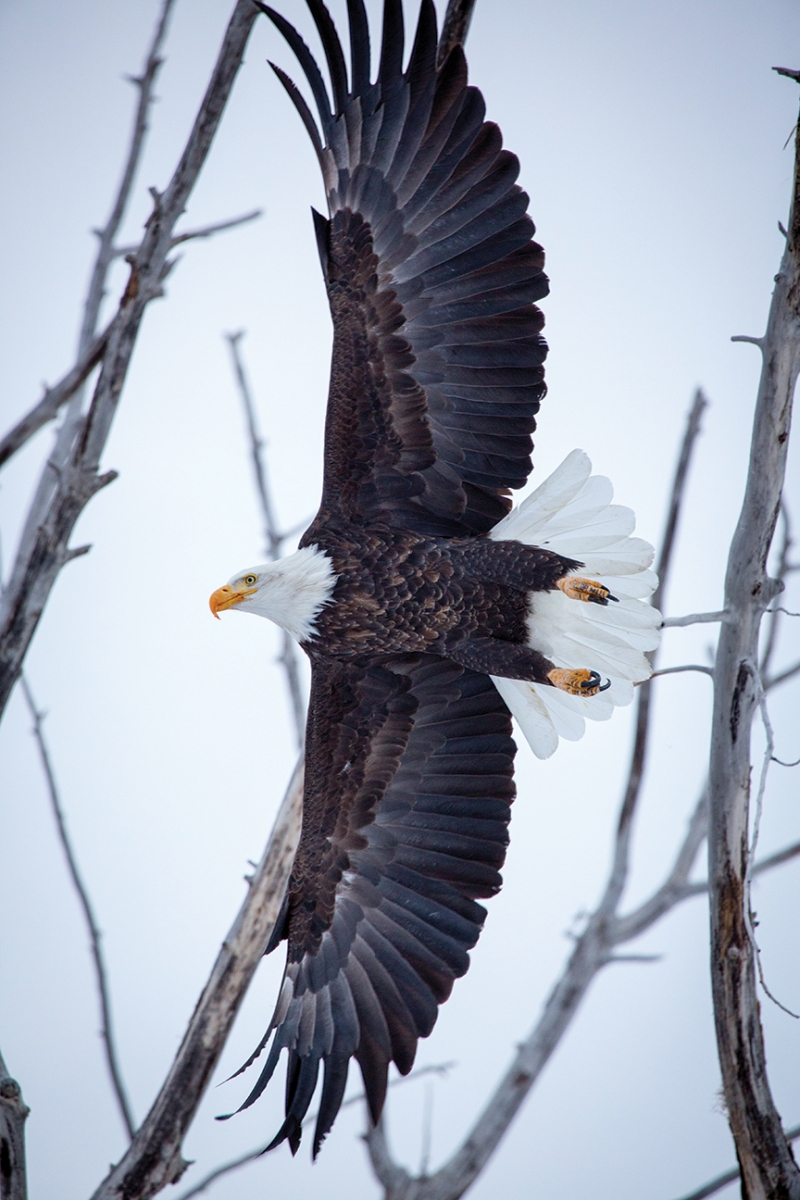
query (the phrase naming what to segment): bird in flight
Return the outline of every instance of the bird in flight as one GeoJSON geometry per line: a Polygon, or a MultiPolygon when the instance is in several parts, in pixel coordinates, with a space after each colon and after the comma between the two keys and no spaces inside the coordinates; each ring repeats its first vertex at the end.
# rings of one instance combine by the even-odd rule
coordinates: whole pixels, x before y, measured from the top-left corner
{"type": "Polygon", "coordinates": [[[302,833],[281,915],[267,950],[288,941],[286,972],[268,1031],[248,1065],[271,1043],[260,1077],[243,1108],[263,1093],[284,1048],[288,1053],[285,1119],[271,1145],[287,1140],[295,1153],[322,1066],[322,1084],[313,1147],[315,1157],[342,1103],[351,1057],[359,1063],[372,1121],[381,1117],[390,1062],[406,1074],[477,940],[487,912],[478,901],[499,891],[514,790],[512,713],[537,756],[549,757],[561,737],[579,739],[586,719],[606,719],[651,672],[646,653],[657,645],[660,614],[644,602],[655,586],[650,545],[631,536],[633,513],[611,503],[611,486],[577,450],[514,512],[508,494],[529,479],[535,413],[544,394],[541,299],[549,289],[515,155],[505,149],[457,45],[440,63],[433,0],[423,0],[405,68],[402,0],[385,0],[378,67],[374,81],[364,0],[348,0],[350,63],[322,0],[307,0],[324,51],[331,88],[298,32],[277,11],[261,6],[292,48],[306,77],[319,119],[281,67],[273,68],[301,116],[321,166],[330,215],[313,217],[334,331],[321,504],[295,555],[240,572],[210,597],[214,615],[228,609],[267,616],[295,637],[311,661],[302,833]]]}

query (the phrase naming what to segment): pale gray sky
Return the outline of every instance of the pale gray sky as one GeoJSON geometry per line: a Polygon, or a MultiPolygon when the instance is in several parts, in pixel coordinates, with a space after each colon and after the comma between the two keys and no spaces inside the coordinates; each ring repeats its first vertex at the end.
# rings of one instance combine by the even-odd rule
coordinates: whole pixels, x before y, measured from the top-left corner
{"type": "MultiPolygon", "coordinates": [[[[289,526],[312,514],[318,499],[330,329],[308,208],[324,204],[314,153],[265,60],[270,56],[298,76],[291,54],[265,20],[257,27],[225,121],[185,220],[193,226],[263,206],[261,222],[190,247],[145,322],[104,463],[121,477],[92,502],[75,537],[95,547],[59,579],[28,660],[30,682],[43,708],[73,837],[105,931],[122,1061],[138,1118],[145,1116],[243,891],[247,859],[258,857],[294,757],[273,629],[253,619],[211,620],[206,596],[241,566],[262,560],[258,516],[223,331],[242,328],[281,519],[289,526]]],[[[759,355],[729,336],[762,333],[787,210],[797,89],[769,68],[800,65],[800,10],[794,0],[480,0],[468,43],[471,76],[521,164],[553,286],[545,307],[551,352],[535,457],[538,482],[577,444],[615,481],[617,499],[636,508],[641,535],[657,539],[677,442],[694,387],[702,383],[712,404],[695,460],[669,612],[720,608],[725,549],[739,506],[759,355]]],[[[734,1161],[722,1113],[707,981],[705,904],[694,900],[642,940],[641,951],[664,954],[658,965],[616,966],[603,975],[473,1196],[476,1200],[673,1199],[734,1161]]],[[[89,230],[105,219],[126,143],[133,96],[121,76],[139,69],[157,5],[116,0],[5,1],[0,8],[2,314],[0,320],[3,427],[70,364],[93,246],[89,230]]],[[[39,1200],[77,1200],[88,1195],[124,1146],[104,1072],[86,937],[54,834],[21,696],[15,696],[0,733],[2,773],[0,912],[0,1046],[33,1111],[28,1126],[32,1196],[39,1200]]],[[[571,945],[563,933],[598,897],[631,734],[626,713],[540,764],[522,747],[505,891],[490,904],[485,934],[417,1061],[458,1061],[449,1078],[433,1082],[433,1165],[452,1150],[533,1019],[571,945]]],[[[657,729],[629,899],[640,899],[666,869],[703,775],[710,688],[704,676],[674,676],[658,685],[657,729]]],[[[229,0],[177,0],[148,148],[125,238],[134,240],[148,211],[147,186],[166,184],[204,86],[228,15],[229,0]]],[[[279,1194],[364,1200],[378,1195],[357,1138],[362,1114],[343,1112],[313,1169],[305,1144],[294,1162],[285,1147],[208,1193],[221,1200],[279,1194]]],[[[211,1091],[185,1145],[193,1177],[275,1133],[281,1118],[281,1080],[251,1111],[221,1126],[212,1119],[244,1098],[242,1081],[211,1091]]],[[[800,866],[791,864],[757,885],[756,899],[769,984],[790,1008],[800,1006],[796,927],[800,866]]],[[[800,1120],[800,1027],[765,1002],[770,1071],[779,1108],[788,1124],[800,1120]]],[[[270,1015],[283,952],[262,964],[217,1076],[221,1081],[250,1053],[270,1015]]],[[[8,558],[38,465],[53,436],[45,430],[0,479],[4,560],[8,558]]],[[[773,768],[761,841],[766,851],[798,836],[797,775],[773,768]]],[[[424,1082],[396,1091],[388,1119],[397,1154],[417,1167],[424,1082]]],[[[705,627],[669,633],[664,662],[703,661],[711,632],[705,627]]],[[[800,755],[791,690],[772,704],[780,757],[800,755]]],[[[307,30],[300,0],[278,6],[307,30]]],[[[796,454],[788,493],[800,522],[796,454]]]]}

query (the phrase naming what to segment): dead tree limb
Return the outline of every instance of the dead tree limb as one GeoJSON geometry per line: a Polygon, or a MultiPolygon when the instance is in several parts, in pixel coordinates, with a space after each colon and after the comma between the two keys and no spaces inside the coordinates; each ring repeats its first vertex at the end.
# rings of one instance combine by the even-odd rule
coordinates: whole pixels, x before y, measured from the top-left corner
{"type": "MultiPolygon", "coordinates": [[[[96,232],[98,247],[84,304],[77,353],[79,364],[89,357],[98,326],[101,306],[107,291],[108,272],[114,257],[113,244],[127,209],[144,148],[156,79],[162,63],[161,53],[174,0],[161,0],[160,10],[141,76],[129,78],[139,91],[130,139],[121,178],[106,226],[96,232]]],[[[31,557],[38,532],[79,432],[86,391],[81,382],[65,396],[67,407],[53,447],[43,469],[24,523],[9,585],[11,595],[16,593],[31,557]]],[[[105,353],[111,326],[108,327],[101,353],[105,353]]]]}
{"type": "Polygon", "coordinates": [[[12,1078],[0,1052],[0,1200],[27,1200],[26,1169],[24,1131],[24,1126],[29,1110],[24,1103],[18,1083],[12,1078]]]}
{"type": "Polygon", "coordinates": [[[40,495],[34,503],[0,612],[0,714],[4,709],[50,592],[62,567],[69,558],[68,542],[76,522],[93,495],[116,477],[114,472],[99,474],[99,461],[106,444],[146,307],[163,292],[163,283],[172,265],[169,259],[176,221],[183,213],[215,135],[243,57],[249,34],[259,12],[250,0],[237,0],[208,86],[183,154],[164,194],[154,193],[154,206],[138,250],[131,257],[131,275],[111,324],[93,397],[85,417],[78,415],[74,436],[68,436],[68,453],[63,463],[51,462],[54,483],[51,494],[40,495]]]}
{"type": "MultiPolygon", "coordinates": [[[[179,1196],[176,1200],[190,1200],[208,1189],[219,1179],[262,1157],[267,1153],[270,1143],[266,1143],[229,1162],[216,1167],[179,1196]]],[[[455,1065],[454,1061],[438,1064],[431,1064],[414,1070],[408,1075],[395,1078],[389,1081],[388,1088],[397,1087],[430,1074],[445,1075],[455,1065]]],[[[362,1092],[348,1098],[341,1103],[340,1110],[362,1103],[366,1098],[362,1092]]],[[[312,1125],[317,1121],[318,1111],[306,1115],[302,1122],[304,1128],[312,1125]]]]}
{"type": "Polygon", "coordinates": [[[302,812],[302,765],[297,766],[260,862],[251,880],[247,896],[221,948],[166,1079],[152,1107],[120,1163],[114,1167],[94,1195],[92,1200],[147,1200],[168,1184],[177,1182],[187,1167],[180,1148],[224,1047],[233,1022],[277,920],[299,838],[302,812]]]}
{"type": "MultiPolygon", "coordinates": [[[[741,1173],[738,1167],[734,1167],[711,1180],[704,1185],[681,1198],[681,1200],[704,1200],[721,1190],[729,1184],[741,1178],[741,1173]]],[[[800,1139],[800,1125],[787,1129],[784,1135],[788,1143],[800,1139]]]]}
{"type": "Polygon", "coordinates": [[[725,587],[726,619],[721,625],[715,665],[710,764],[709,872],[711,925],[711,972],[717,1042],[728,1118],[742,1174],[742,1193],[746,1200],[796,1200],[800,1195],[800,1176],[770,1092],[757,992],[755,950],[749,931],[750,922],[745,885],[748,860],[751,726],[762,692],[758,669],[758,642],[762,616],[782,587],[767,575],[766,563],[781,503],[794,390],[800,364],[800,129],[795,144],[794,188],[786,247],[778,273],[764,338],[760,340],[763,364],[755,412],[745,497],[729,553],[725,587]]]}
{"type": "Polygon", "coordinates": [[[63,405],[71,400],[100,361],[107,341],[108,330],[104,330],[91,344],[85,355],[57,384],[46,388],[44,396],[0,441],[0,466],[4,465],[19,449],[47,423],[55,418],[63,405]]]}
{"type": "MultiPolygon", "coordinates": [[[[229,345],[235,377],[245,413],[255,484],[263,519],[265,551],[270,560],[274,561],[281,557],[284,545],[289,535],[280,531],[276,519],[269,486],[267,469],[264,457],[264,442],[259,433],[254,402],[238,343],[244,335],[243,331],[224,335],[229,345]]],[[[306,708],[300,683],[297,646],[293,638],[285,630],[281,630],[281,653],[278,659],[285,671],[296,735],[298,750],[302,750],[305,736],[306,708]]]]}
{"type": "Polygon", "coordinates": [[[101,1013],[101,1032],[111,1084],[129,1138],[133,1138],[136,1126],[127,1092],[123,1080],[114,1036],[108,976],[102,945],[102,934],[97,922],[89,895],[80,872],[74,850],[69,836],[53,767],[43,729],[44,713],[38,709],[27,680],[23,674],[20,682],[33,723],[33,731],[60,840],[65,856],[69,873],[83,912],[89,934],[101,1013]]]}

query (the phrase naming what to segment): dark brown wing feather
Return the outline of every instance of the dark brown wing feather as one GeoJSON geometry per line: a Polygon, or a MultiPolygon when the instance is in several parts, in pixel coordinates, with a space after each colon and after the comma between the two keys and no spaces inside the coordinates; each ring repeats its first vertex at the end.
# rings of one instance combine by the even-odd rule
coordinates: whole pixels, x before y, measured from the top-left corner
{"type": "Polygon", "coordinates": [[[315,1156],[341,1105],[351,1056],[359,1062],[373,1119],[380,1117],[391,1060],[406,1074],[413,1064],[418,1038],[429,1034],[455,979],[465,973],[486,914],[475,898],[492,896],[500,887],[512,795],[513,746],[508,712],[489,678],[424,654],[366,669],[328,661],[314,663],[307,743],[303,831],[289,887],[288,903],[280,934],[289,938],[286,974],[280,1001],[260,1051],[275,1030],[263,1072],[243,1107],[249,1106],[268,1085],[282,1049],[288,1049],[286,1119],[271,1145],[288,1139],[294,1152],[323,1063],[324,1075],[314,1143],[315,1156]]]}
{"type": "Polygon", "coordinates": [[[437,35],[433,0],[423,0],[409,64],[403,72],[403,24],[401,0],[386,0],[378,79],[371,84],[369,36],[363,0],[349,0],[351,80],[336,31],[322,0],[307,0],[321,37],[332,83],[333,103],[310,51],[290,24],[270,9],[265,9],[297,54],[319,111],[321,134],[305,101],[286,75],[275,67],[311,135],[323,170],[331,220],[317,225],[334,325],[334,347],[327,420],[323,500],[319,514],[305,541],[314,541],[329,514],[352,521],[380,520],[428,534],[457,535],[486,532],[508,509],[507,489],[523,486],[529,473],[535,414],[544,391],[542,316],[533,303],[548,292],[541,248],[532,240],[534,227],[526,212],[529,197],[517,186],[518,160],[503,148],[498,126],[484,120],[484,102],[477,89],[468,86],[464,53],[457,47],[438,72],[435,67],[437,35]]]}

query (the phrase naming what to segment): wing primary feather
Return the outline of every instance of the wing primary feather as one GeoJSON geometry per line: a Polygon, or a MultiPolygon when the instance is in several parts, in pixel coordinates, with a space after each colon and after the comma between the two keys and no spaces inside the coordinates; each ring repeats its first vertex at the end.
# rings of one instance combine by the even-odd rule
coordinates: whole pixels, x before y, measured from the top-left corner
{"type": "Polygon", "coordinates": [[[287,936],[287,927],[289,908],[289,895],[288,888],[284,897],[279,914],[269,938],[264,954],[267,955],[274,951],[282,940],[287,936]]]}
{"type": "Polygon", "coordinates": [[[284,18],[272,8],[256,0],[257,5],[269,18],[278,29],[294,53],[307,79],[318,108],[323,129],[327,140],[331,138],[334,121],[327,89],[318,66],[309,49],[295,28],[284,18]]]}
{"type": "Polygon", "coordinates": [[[312,214],[316,240],[323,276],[327,284],[329,278],[330,236],[330,221],[312,207],[312,214]]]}
{"type": "Polygon", "coordinates": [[[325,1060],[323,1084],[318,1115],[313,1142],[312,1157],[316,1159],[324,1139],[330,1130],[341,1105],[344,1096],[347,1080],[350,1055],[331,1055],[325,1060]]]}
{"type": "Polygon", "coordinates": [[[370,89],[370,72],[371,62],[369,25],[363,0],[347,0],[351,53],[352,95],[363,96],[370,89]]]}
{"type": "Polygon", "coordinates": [[[379,76],[382,86],[389,81],[400,77],[402,70],[402,62],[404,50],[404,25],[402,4],[401,0],[385,0],[384,6],[381,53],[379,71],[379,76]]]}
{"type": "Polygon", "coordinates": [[[345,108],[348,98],[348,84],[345,60],[338,34],[325,4],[320,0],[306,0],[308,6],[320,37],[328,66],[332,87],[336,115],[340,114],[345,108]]]}
{"type": "Polygon", "coordinates": [[[317,125],[309,108],[304,98],[290,77],[278,66],[270,60],[269,64],[288,94],[298,112],[311,139],[324,177],[326,173],[324,157],[324,150],[317,125]]]}

